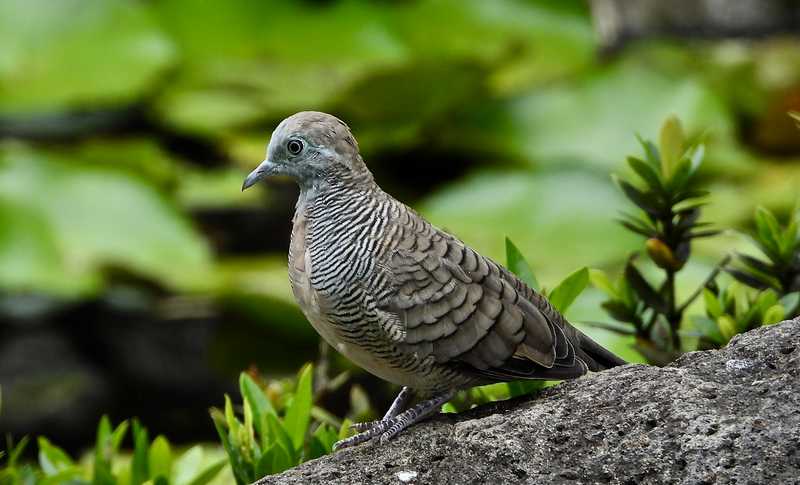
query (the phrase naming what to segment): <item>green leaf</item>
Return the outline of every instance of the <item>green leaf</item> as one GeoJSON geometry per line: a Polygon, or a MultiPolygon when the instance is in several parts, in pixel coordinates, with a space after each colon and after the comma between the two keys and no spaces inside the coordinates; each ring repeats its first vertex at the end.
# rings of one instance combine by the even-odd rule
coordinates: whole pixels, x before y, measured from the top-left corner
{"type": "Polygon", "coordinates": [[[10,468],[16,466],[19,459],[29,443],[31,439],[27,436],[25,436],[14,446],[10,437],[7,437],[9,450],[8,454],[7,465],[10,468]]]}
{"type": "Polygon", "coordinates": [[[338,441],[338,436],[336,431],[330,426],[326,424],[322,424],[314,432],[309,448],[309,453],[305,460],[310,460],[326,454],[330,453],[335,442],[338,441]]]}
{"type": "Polygon", "coordinates": [[[661,157],[659,153],[658,148],[650,141],[643,138],[638,134],[636,134],[636,138],[639,143],[642,147],[645,153],[645,157],[648,163],[656,170],[661,171],[662,169],[661,157]]]}
{"type": "Polygon", "coordinates": [[[662,314],[668,312],[667,304],[659,294],[658,294],[641,274],[631,260],[626,264],[625,271],[625,278],[636,293],[649,307],[662,314]]]}
{"type": "Polygon", "coordinates": [[[617,177],[613,177],[614,180],[628,198],[632,202],[647,213],[655,216],[661,213],[658,202],[650,193],[644,192],[638,189],[628,182],[617,177]]]}
{"type": "Polygon", "coordinates": [[[309,426],[312,403],[312,366],[308,364],[301,369],[298,379],[297,387],[290,405],[287,410],[284,420],[285,427],[294,445],[294,450],[298,450],[302,449],[306,432],[309,426]]]}
{"type": "Polygon", "coordinates": [[[138,421],[134,419],[132,428],[133,428],[134,449],[133,458],[131,464],[131,485],[139,485],[150,479],[149,460],[149,442],[147,429],[142,427],[138,421]]]}
{"type": "Polygon", "coordinates": [[[605,272],[599,269],[589,269],[589,279],[594,287],[602,291],[611,298],[614,298],[618,296],[617,290],[610,280],[605,272]]]}
{"type": "Polygon", "coordinates": [[[198,473],[187,485],[205,485],[211,482],[227,464],[227,460],[223,459],[208,466],[198,473]]]}
{"type": "Polygon", "coordinates": [[[560,312],[564,314],[574,301],[583,291],[586,287],[589,281],[589,272],[588,268],[584,267],[572,273],[557,286],[553,290],[549,295],[549,302],[560,312]]]}
{"type": "Polygon", "coordinates": [[[716,319],[723,314],[723,310],[722,305],[713,292],[707,288],[704,288],[703,293],[705,304],[706,310],[712,319],[716,319]]]}
{"type": "Polygon", "coordinates": [[[118,448],[119,443],[126,427],[118,427],[119,433],[115,432],[112,433],[110,419],[104,415],[101,419],[98,427],[95,448],[95,457],[92,483],[95,485],[115,485],[115,480],[112,474],[111,460],[115,452],[118,448]]]}
{"type": "Polygon", "coordinates": [[[232,401],[226,393],[225,398],[225,405],[224,414],[228,430],[231,437],[232,444],[237,447],[241,445],[240,438],[241,435],[240,430],[242,425],[234,414],[232,401]]]}
{"type": "Polygon", "coordinates": [[[512,398],[530,394],[535,391],[543,389],[546,381],[540,380],[526,380],[524,381],[512,381],[507,384],[508,388],[509,398],[512,398]]]}
{"type": "Polygon", "coordinates": [[[204,461],[204,451],[200,445],[195,445],[186,451],[175,461],[172,478],[172,485],[191,485],[198,475],[198,470],[200,470],[204,461]]]}
{"type": "Polygon", "coordinates": [[[69,3],[42,0],[8,0],[0,3],[0,45],[4,45],[4,58],[9,60],[0,71],[0,112],[28,116],[72,111],[90,106],[94,108],[117,107],[133,102],[150,92],[176,58],[175,46],[154,17],[150,6],[136,2],[110,1],[85,4],[78,13],[69,3]],[[37,59],[36,67],[28,65],[18,59],[37,59]]]}
{"type": "Polygon", "coordinates": [[[239,447],[232,442],[230,436],[230,432],[227,428],[227,420],[225,414],[218,409],[212,408],[211,413],[213,423],[228,457],[234,477],[238,485],[249,485],[254,479],[254,471],[252,465],[246,462],[239,451],[239,447]]]}
{"type": "Polygon", "coordinates": [[[287,452],[289,452],[293,462],[296,462],[299,455],[299,453],[295,453],[295,450],[292,439],[283,424],[273,415],[268,414],[267,419],[271,437],[271,444],[276,443],[280,444],[287,452]]]}
{"type": "Polygon", "coordinates": [[[287,449],[278,441],[275,445],[275,451],[273,454],[272,469],[272,473],[279,473],[288,469],[296,465],[297,464],[287,449]]]}
{"type": "Polygon", "coordinates": [[[269,414],[277,415],[276,412],[269,399],[264,392],[248,374],[243,372],[240,376],[240,390],[246,405],[250,408],[252,412],[255,429],[261,440],[261,444],[262,448],[266,448],[266,442],[268,434],[266,415],[269,414]]]}
{"type": "Polygon", "coordinates": [[[685,138],[683,130],[679,119],[674,114],[666,119],[661,128],[659,140],[659,149],[661,156],[661,164],[662,174],[666,180],[671,178],[675,168],[682,157],[685,138]]]}
{"type": "Polygon", "coordinates": [[[758,240],[766,251],[768,256],[775,260],[780,260],[780,242],[781,232],[780,227],[776,218],[770,211],[763,207],[758,207],[755,214],[755,221],[757,230],[758,240]]]}
{"type": "Polygon", "coordinates": [[[784,320],[786,316],[786,312],[783,306],[779,304],[775,304],[767,309],[764,313],[762,320],[762,325],[769,325],[778,323],[784,320]]]}
{"type": "Polygon", "coordinates": [[[738,324],[731,316],[727,315],[723,315],[717,319],[717,325],[724,342],[728,341],[734,336],[738,333],[738,324]]]}
{"type": "Polygon", "coordinates": [[[666,189],[669,194],[680,194],[683,192],[691,178],[692,174],[691,167],[691,161],[687,158],[682,158],[676,165],[672,167],[672,174],[666,183],[666,189]]]}
{"type": "Polygon", "coordinates": [[[511,240],[510,238],[506,237],[505,242],[507,266],[509,270],[517,276],[531,288],[539,293],[540,287],[533,271],[521,252],[511,240]]]}
{"type": "Polygon", "coordinates": [[[39,463],[43,471],[46,475],[51,476],[69,469],[73,467],[74,463],[70,457],[60,448],[52,444],[44,437],[38,437],[39,455],[39,463]]]}
{"type": "Polygon", "coordinates": [[[701,144],[694,147],[692,152],[689,157],[690,159],[690,165],[691,169],[690,172],[693,176],[696,173],[702,163],[705,153],[705,146],[701,144]]]}
{"type": "Polygon", "coordinates": [[[354,432],[351,427],[353,423],[349,418],[345,418],[342,423],[339,429],[338,433],[337,440],[342,440],[352,436],[354,432]]]}
{"type": "Polygon", "coordinates": [[[443,413],[457,413],[458,411],[455,406],[452,403],[448,402],[442,406],[441,411],[443,413]]]}
{"type": "Polygon", "coordinates": [[[149,453],[149,458],[150,476],[154,478],[163,477],[167,479],[171,477],[172,459],[172,453],[170,444],[166,437],[159,435],[154,440],[150,446],[149,453]]]}
{"type": "Polygon", "coordinates": [[[785,295],[780,299],[780,303],[788,312],[792,312],[798,308],[798,304],[800,304],[800,292],[794,292],[785,295]]]}
{"type": "Polygon", "coordinates": [[[174,289],[206,289],[215,281],[210,277],[211,261],[208,245],[184,214],[159,191],[138,176],[111,168],[116,160],[104,160],[104,164],[89,163],[83,153],[15,144],[0,146],[0,224],[19,223],[10,235],[0,226],[0,246],[8,242],[23,249],[29,243],[35,259],[24,252],[16,253],[23,261],[16,261],[0,252],[0,287],[35,289],[63,295],[90,295],[103,289],[109,267],[118,268],[174,289]],[[8,211],[7,207],[33,218],[27,223],[8,211]],[[43,185],[48,187],[48,197],[37,197],[36,192],[43,185]],[[64,214],[81,214],[81,217],[65,217],[64,214]],[[125,231],[120,229],[121,221],[125,221],[125,231]],[[36,261],[40,257],[47,265],[36,261]]]}
{"type": "Polygon", "coordinates": [[[662,183],[658,172],[649,164],[636,157],[629,156],[627,159],[628,164],[651,189],[655,191],[662,191],[662,183]]]}
{"type": "Polygon", "coordinates": [[[691,319],[696,329],[699,331],[700,335],[720,346],[725,344],[726,340],[722,335],[716,321],[705,316],[699,315],[693,315],[691,319]]]}

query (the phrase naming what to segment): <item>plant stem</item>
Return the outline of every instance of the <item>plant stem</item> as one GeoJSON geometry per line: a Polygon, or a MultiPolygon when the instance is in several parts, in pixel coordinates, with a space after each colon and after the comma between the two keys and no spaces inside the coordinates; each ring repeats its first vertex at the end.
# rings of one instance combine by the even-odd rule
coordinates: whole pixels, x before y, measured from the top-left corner
{"type": "Polygon", "coordinates": [[[673,350],[680,352],[681,347],[681,343],[678,331],[682,317],[682,313],[676,308],[675,285],[675,271],[668,268],[666,278],[666,294],[669,312],[666,316],[669,323],[673,346],[673,350]]]}
{"type": "Polygon", "coordinates": [[[729,253],[721,260],[703,282],[677,310],[682,314],[695,299],[699,297],[703,290],[710,282],[714,280],[721,271],[731,260],[731,256],[729,253]]]}

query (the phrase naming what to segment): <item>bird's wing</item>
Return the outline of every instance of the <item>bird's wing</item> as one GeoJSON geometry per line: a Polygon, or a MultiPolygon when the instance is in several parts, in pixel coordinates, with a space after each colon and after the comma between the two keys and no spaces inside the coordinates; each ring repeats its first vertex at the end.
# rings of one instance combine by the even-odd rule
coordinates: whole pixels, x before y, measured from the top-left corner
{"type": "Polygon", "coordinates": [[[383,266],[391,278],[393,291],[382,308],[396,315],[396,322],[402,326],[402,345],[422,357],[432,355],[437,362],[466,366],[479,375],[496,380],[510,380],[523,378],[560,379],[579,376],[588,371],[585,363],[578,359],[571,340],[565,333],[570,331],[556,311],[541,297],[510,273],[489,259],[482,256],[452,236],[432,228],[427,234],[414,237],[412,243],[393,251],[383,266]]]}

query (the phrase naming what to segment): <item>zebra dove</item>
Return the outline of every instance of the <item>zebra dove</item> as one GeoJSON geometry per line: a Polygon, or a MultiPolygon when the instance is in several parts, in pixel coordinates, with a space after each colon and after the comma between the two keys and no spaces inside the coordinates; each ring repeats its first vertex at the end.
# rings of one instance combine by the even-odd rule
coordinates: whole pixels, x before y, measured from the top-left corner
{"type": "Polygon", "coordinates": [[[320,112],[300,112],[282,121],[272,134],[265,159],[244,181],[242,191],[271,175],[286,175],[296,180],[300,188],[289,251],[289,276],[295,298],[310,323],[325,340],[353,362],[377,376],[403,387],[383,419],[353,426],[360,433],[335,444],[337,449],[380,437],[381,443],[437,411],[459,390],[488,383],[526,379],[569,379],[625,363],[575,328],[540,295],[505,268],[473,250],[457,238],[433,226],[413,210],[381,189],[361,158],[356,140],[347,125],[336,117],[320,112]],[[424,400],[404,410],[415,393],[424,400]]]}

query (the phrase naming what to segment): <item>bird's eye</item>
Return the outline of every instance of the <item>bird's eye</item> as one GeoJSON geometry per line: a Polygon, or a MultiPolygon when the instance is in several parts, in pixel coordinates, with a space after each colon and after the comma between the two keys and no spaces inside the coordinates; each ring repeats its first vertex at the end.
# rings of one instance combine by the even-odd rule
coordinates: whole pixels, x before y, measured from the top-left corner
{"type": "Polygon", "coordinates": [[[303,144],[301,141],[297,140],[290,140],[287,144],[287,148],[288,152],[292,155],[296,155],[300,153],[303,149],[303,144]]]}

